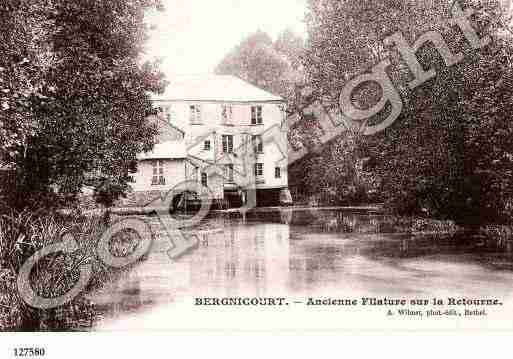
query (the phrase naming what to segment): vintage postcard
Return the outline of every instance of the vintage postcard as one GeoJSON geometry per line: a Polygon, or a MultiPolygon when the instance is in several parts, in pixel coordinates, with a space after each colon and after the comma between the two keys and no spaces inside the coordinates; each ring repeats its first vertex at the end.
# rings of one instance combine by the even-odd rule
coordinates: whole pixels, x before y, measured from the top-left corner
{"type": "MultiPolygon", "coordinates": [[[[0,15],[0,330],[7,336],[22,332],[51,333],[268,332],[490,332],[513,331],[513,8],[510,0],[259,0],[1,0],[0,15]]],[[[27,343],[0,353],[0,357],[52,357],[49,346],[27,343]]]]}

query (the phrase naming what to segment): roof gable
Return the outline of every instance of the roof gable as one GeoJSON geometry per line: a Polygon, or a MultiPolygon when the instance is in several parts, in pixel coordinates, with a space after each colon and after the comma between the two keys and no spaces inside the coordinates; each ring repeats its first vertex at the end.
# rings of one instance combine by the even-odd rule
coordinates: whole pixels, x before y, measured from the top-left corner
{"type": "Polygon", "coordinates": [[[137,156],[137,160],[144,160],[167,159],[183,159],[187,158],[187,152],[185,143],[182,141],[170,141],[156,144],[151,152],[147,153],[142,153],[137,156]]]}

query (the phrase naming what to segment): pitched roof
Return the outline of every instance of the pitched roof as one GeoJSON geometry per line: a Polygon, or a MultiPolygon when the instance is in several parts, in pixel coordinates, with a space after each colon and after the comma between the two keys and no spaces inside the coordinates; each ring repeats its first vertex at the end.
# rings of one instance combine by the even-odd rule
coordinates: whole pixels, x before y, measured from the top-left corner
{"type": "Polygon", "coordinates": [[[148,153],[141,153],[136,157],[140,160],[163,159],[183,159],[187,158],[187,153],[186,146],[184,141],[169,141],[161,143],[155,145],[153,151],[148,153]]]}
{"type": "Polygon", "coordinates": [[[226,75],[207,75],[203,76],[184,76],[171,79],[164,94],[154,96],[153,100],[158,101],[206,101],[235,102],[258,102],[285,101],[280,97],[272,94],[248,83],[234,76],[226,75]]]}

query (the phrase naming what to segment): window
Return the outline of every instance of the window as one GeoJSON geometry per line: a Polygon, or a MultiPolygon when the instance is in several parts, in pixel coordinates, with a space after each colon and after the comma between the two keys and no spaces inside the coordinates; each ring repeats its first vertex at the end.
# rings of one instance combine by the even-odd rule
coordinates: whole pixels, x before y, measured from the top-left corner
{"type": "Polygon", "coordinates": [[[223,135],[222,137],[223,153],[233,153],[233,135],[223,135]]]}
{"type": "Polygon", "coordinates": [[[204,150],[206,151],[210,151],[211,149],[211,142],[210,140],[206,140],[205,142],[204,140],[204,150]]]}
{"type": "Polygon", "coordinates": [[[255,171],[255,175],[256,177],[260,177],[263,176],[264,173],[263,168],[263,163],[256,163],[254,166],[255,171]]]}
{"type": "Polygon", "coordinates": [[[252,106],[251,109],[251,124],[254,125],[261,124],[263,123],[262,110],[262,106],[252,106]]]}
{"type": "Polygon", "coordinates": [[[198,105],[190,105],[190,118],[191,124],[201,124],[201,107],[198,105]]]}
{"type": "Polygon", "coordinates": [[[226,125],[232,124],[233,114],[233,109],[231,105],[222,105],[222,116],[223,124],[228,124],[226,125]]]}
{"type": "Polygon", "coordinates": [[[281,168],[279,167],[275,167],[275,178],[277,179],[281,178],[281,168]]]}
{"type": "Polygon", "coordinates": [[[152,181],[152,185],[165,185],[164,168],[164,162],[160,160],[158,161],[153,161],[152,164],[153,170],[152,181]]]}
{"type": "Polygon", "coordinates": [[[228,182],[234,182],[234,165],[232,164],[229,164],[225,165],[225,178],[226,178],[228,182]]]}
{"type": "Polygon", "coordinates": [[[202,186],[207,187],[208,187],[208,177],[207,173],[202,172],[201,175],[201,182],[202,186]]]}
{"type": "Polygon", "coordinates": [[[263,143],[262,136],[260,135],[256,135],[252,136],[252,141],[255,153],[263,153],[263,143]]]}

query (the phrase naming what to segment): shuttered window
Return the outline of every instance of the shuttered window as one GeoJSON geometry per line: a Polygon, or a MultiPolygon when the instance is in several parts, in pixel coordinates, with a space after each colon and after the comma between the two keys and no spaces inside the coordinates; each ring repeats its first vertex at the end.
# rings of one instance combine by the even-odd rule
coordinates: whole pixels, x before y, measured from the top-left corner
{"type": "Polygon", "coordinates": [[[254,125],[259,125],[263,123],[262,108],[262,106],[252,106],[251,109],[251,124],[254,125]]]}

